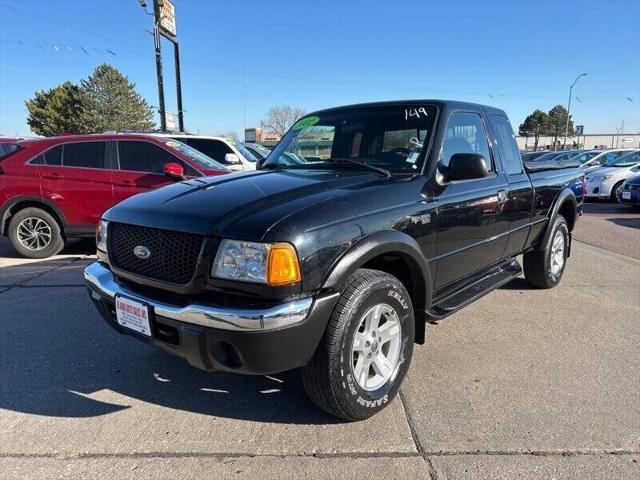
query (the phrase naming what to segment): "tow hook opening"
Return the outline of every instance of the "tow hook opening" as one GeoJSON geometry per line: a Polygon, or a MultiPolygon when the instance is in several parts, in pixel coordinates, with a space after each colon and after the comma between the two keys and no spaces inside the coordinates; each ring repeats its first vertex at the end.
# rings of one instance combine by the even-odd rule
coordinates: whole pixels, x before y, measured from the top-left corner
{"type": "Polygon", "coordinates": [[[244,362],[243,361],[239,351],[231,344],[225,341],[219,341],[211,345],[211,352],[216,361],[228,368],[236,369],[242,367],[244,362]]]}

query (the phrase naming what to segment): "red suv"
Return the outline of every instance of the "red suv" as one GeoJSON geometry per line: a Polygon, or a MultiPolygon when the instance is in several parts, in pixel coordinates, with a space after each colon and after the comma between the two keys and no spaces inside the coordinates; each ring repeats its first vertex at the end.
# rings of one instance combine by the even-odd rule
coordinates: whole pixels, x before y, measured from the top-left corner
{"type": "Polygon", "coordinates": [[[72,237],[94,237],[97,221],[107,209],[132,195],[154,189],[185,178],[223,174],[229,172],[226,168],[209,157],[179,141],[142,134],[73,135],[33,140],[16,141],[17,148],[0,155],[0,235],[9,236],[13,246],[21,255],[32,258],[43,258],[56,254],[63,248],[65,239],[72,237]]]}

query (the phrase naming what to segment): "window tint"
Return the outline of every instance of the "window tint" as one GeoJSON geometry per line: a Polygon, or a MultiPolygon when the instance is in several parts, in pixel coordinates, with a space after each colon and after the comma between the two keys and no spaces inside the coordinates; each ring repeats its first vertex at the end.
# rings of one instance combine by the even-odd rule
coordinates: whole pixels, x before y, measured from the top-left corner
{"type": "Polygon", "coordinates": [[[166,163],[179,163],[182,165],[181,161],[167,151],[149,142],[143,141],[118,141],[118,145],[119,165],[121,170],[136,171],[154,173],[163,173],[163,165],[166,163]]]}
{"type": "Polygon", "coordinates": [[[63,145],[59,145],[43,153],[42,155],[44,159],[44,163],[48,165],[62,165],[62,159],[63,145]]]}
{"type": "MultiPolygon", "coordinates": [[[[84,142],[80,143],[71,143],[63,145],[62,156],[62,164],[65,166],[91,168],[104,168],[104,164],[105,142],[84,142]]],[[[46,151],[45,159],[49,165],[49,159],[46,151]]]]}
{"type": "Polygon", "coordinates": [[[517,148],[513,131],[509,122],[503,115],[492,115],[493,124],[495,124],[497,136],[497,145],[499,153],[504,169],[507,174],[517,174],[522,172],[522,163],[520,154],[517,148]]]}
{"type": "Polygon", "coordinates": [[[453,113],[448,120],[446,131],[440,156],[440,160],[443,165],[448,166],[451,156],[457,153],[475,153],[480,154],[484,157],[488,171],[493,171],[492,162],[485,130],[483,122],[479,114],[473,113],[453,113]]]}

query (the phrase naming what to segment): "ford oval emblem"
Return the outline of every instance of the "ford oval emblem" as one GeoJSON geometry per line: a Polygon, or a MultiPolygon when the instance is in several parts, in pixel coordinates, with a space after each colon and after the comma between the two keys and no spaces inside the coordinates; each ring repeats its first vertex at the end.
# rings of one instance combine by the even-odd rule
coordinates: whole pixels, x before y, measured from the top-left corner
{"type": "Polygon", "coordinates": [[[135,247],[134,246],[133,252],[135,256],[141,259],[146,259],[150,257],[151,256],[151,252],[147,247],[140,245],[135,247]]]}

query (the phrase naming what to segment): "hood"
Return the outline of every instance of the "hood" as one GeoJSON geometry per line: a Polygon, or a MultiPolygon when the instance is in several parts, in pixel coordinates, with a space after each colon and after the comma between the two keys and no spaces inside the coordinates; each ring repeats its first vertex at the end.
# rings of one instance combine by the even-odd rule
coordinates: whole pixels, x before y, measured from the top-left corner
{"type": "Polygon", "coordinates": [[[260,240],[273,224],[298,211],[334,198],[388,179],[382,179],[375,172],[292,170],[282,171],[263,171],[241,172],[214,177],[199,178],[181,182],[149,192],[130,197],[106,212],[103,218],[107,220],[163,229],[230,238],[260,240]]]}
{"type": "Polygon", "coordinates": [[[625,183],[630,184],[636,185],[640,185],[640,175],[637,175],[627,179],[625,183]]]}
{"type": "Polygon", "coordinates": [[[587,175],[589,177],[599,176],[603,176],[609,174],[614,174],[626,172],[630,167],[611,167],[603,166],[590,171],[589,171],[587,175]]]}

